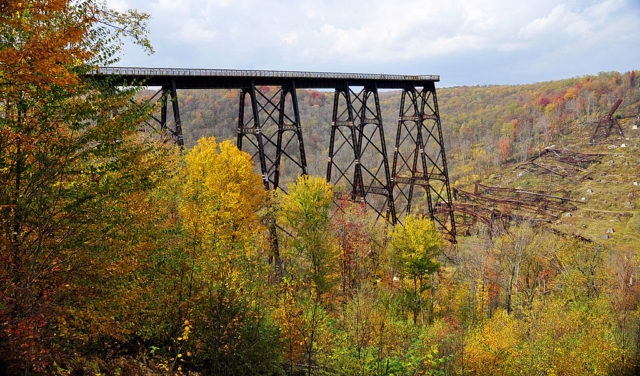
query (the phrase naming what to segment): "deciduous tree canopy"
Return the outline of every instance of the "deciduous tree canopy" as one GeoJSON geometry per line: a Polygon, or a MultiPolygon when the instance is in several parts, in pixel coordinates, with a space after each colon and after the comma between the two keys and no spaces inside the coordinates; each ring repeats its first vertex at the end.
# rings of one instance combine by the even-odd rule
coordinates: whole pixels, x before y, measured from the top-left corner
{"type": "MultiPolygon", "coordinates": [[[[147,15],[132,11],[118,13],[93,0],[0,0],[0,375],[46,375],[381,375],[638,374],[640,359],[638,239],[637,178],[637,134],[619,144],[593,146],[608,158],[590,165],[584,179],[561,183],[581,196],[588,186],[582,206],[547,223],[518,219],[492,230],[479,225],[456,245],[446,244],[422,208],[391,229],[361,202],[335,201],[332,186],[317,176],[288,176],[287,192],[267,192],[251,158],[226,140],[200,137],[213,117],[235,119],[230,103],[238,99],[235,91],[196,95],[180,92],[178,99],[194,121],[188,150],[161,143],[161,137],[144,137],[136,131],[154,110],[134,90],[88,79],[84,72],[116,61],[123,37],[151,50],[145,35],[147,15]],[[594,232],[606,225],[608,242],[571,236],[556,229],[564,225],[594,232]],[[592,185],[612,195],[595,196],[592,185]],[[609,204],[614,208],[594,207],[593,202],[609,204]]],[[[462,185],[490,174],[484,168],[509,163],[554,140],[580,146],[581,120],[594,118],[617,96],[636,104],[640,94],[635,74],[609,74],[533,85],[449,88],[440,96],[450,159],[462,185]]],[[[329,122],[327,93],[300,91],[311,153],[322,156],[328,129],[316,125],[329,122]]],[[[550,183],[503,168],[495,178],[549,189],[550,183]]],[[[394,92],[382,95],[382,107],[396,107],[394,92]]]]}

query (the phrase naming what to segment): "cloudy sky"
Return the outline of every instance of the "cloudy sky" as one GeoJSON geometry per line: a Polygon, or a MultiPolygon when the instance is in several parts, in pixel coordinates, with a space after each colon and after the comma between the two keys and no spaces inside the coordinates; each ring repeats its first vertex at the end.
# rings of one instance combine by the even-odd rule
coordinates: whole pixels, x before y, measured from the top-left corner
{"type": "Polygon", "coordinates": [[[640,69],[640,0],[608,0],[600,1],[578,0],[554,1],[546,0],[266,0],[106,0],[111,7],[120,10],[134,8],[151,14],[150,39],[157,53],[149,57],[136,48],[127,47],[120,66],[260,69],[377,73],[438,74],[442,77],[440,86],[526,83],[593,74],[603,71],[640,69]]]}

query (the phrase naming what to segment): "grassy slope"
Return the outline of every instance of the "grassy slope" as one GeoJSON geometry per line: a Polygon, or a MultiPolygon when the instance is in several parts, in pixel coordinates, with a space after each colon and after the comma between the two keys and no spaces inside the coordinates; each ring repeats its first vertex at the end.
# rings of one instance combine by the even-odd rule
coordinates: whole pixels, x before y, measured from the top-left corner
{"type": "Polygon", "coordinates": [[[593,145],[588,144],[593,126],[575,126],[571,133],[557,142],[556,147],[584,153],[601,153],[606,154],[579,174],[565,178],[546,172],[524,170],[516,168],[517,164],[513,163],[493,172],[483,183],[489,185],[535,190],[544,190],[563,189],[568,191],[572,199],[585,202],[577,205],[577,209],[569,214],[565,213],[562,217],[549,226],[568,234],[577,234],[601,244],[621,248],[637,248],[640,242],[640,129],[631,129],[632,121],[622,122],[626,139],[613,135],[599,144],[593,145]],[[614,233],[606,233],[610,229],[614,229],[614,233]]]}

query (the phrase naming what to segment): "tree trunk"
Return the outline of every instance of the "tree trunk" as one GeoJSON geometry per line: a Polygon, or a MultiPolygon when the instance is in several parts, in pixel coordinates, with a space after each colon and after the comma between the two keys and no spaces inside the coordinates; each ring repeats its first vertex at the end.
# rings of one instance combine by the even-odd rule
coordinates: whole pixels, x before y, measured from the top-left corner
{"type": "Polygon", "coordinates": [[[515,305],[514,309],[517,313],[519,303],[518,302],[519,279],[520,263],[520,261],[521,257],[520,256],[516,264],[515,277],[515,295],[514,293],[515,305]]]}
{"type": "Polygon", "coordinates": [[[417,297],[417,281],[415,277],[413,278],[414,284],[414,297],[412,306],[413,316],[414,326],[417,325],[417,320],[418,310],[415,306],[416,301],[417,297]]]}
{"type": "Polygon", "coordinates": [[[514,278],[515,274],[515,267],[514,265],[507,288],[506,295],[506,301],[507,315],[509,315],[510,314],[512,310],[511,299],[513,283],[514,278]]]}
{"type": "Polygon", "coordinates": [[[430,295],[430,299],[429,314],[428,321],[429,325],[433,324],[434,316],[434,306],[435,286],[435,278],[433,274],[431,276],[430,295]]]}

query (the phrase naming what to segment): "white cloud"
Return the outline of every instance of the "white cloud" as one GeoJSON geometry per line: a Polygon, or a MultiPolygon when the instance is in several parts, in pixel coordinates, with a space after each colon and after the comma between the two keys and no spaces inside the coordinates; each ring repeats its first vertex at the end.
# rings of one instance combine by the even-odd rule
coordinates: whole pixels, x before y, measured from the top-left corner
{"type": "MultiPolygon", "coordinates": [[[[487,7],[476,7],[471,0],[447,2],[373,0],[366,5],[359,14],[345,22],[339,16],[321,24],[311,24],[299,32],[296,41],[298,46],[316,46],[327,58],[360,61],[375,59],[382,61],[407,60],[429,56],[438,56],[461,53],[471,50],[513,51],[525,45],[521,41],[512,39],[518,24],[512,20],[517,17],[505,16],[501,2],[495,1],[487,7]],[[513,26],[506,25],[500,20],[508,20],[513,26]]],[[[335,13],[340,14],[341,9],[336,8],[335,13]]]]}
{"type": "Polygon", "coordinates": [[[172,11],[175,10],[183,9],[185,6],[187,2],[183,0],[159,0],[155,5],[156,10],[157,9],[168,10],[172,11]]]}
{"type": "Polygon", "coordinates": [[[556,0],[518,1],[506,0],[483,0],[480,5],[476,0],[356,0],[352,1],[332,0],[108,0],[113,6],[138,8],[152,14],[151,39],[158,53],[150,59],[160,66],[163,61],[179,62],[184,59],[184,66],[220,66],[285,69],[350,70],[419,73],[415,69],[424,69],[425,63],[446,69],[459,63],[460,56],[473,60],[483,60],[485,65],[478,71],[523,71],[528,67],[505,66],[507,56],[510,64],[552,67],[560,57],[591,60],[594,72],[607,69],[600,60],[593,58],[593,50],[604,51],[618,43],[632,44],[623,50],[629,57],[624,61],[640,61],[640,23],[640,4],[635,0],[566,0],[559,4],[556,0]]]}
{"type": "Polygon", "coordinates": [[[108,2],[110,7],[111,8],[117,11],[123,12],[129,9],[130,7],[127,2],[126,0],[112,0],[108,2]]]}
{"type": "Polygon", "coordinates": [[[170,33],[172,39],[179,43],[192,44],[210,43],[218,36],[218,32],[209,28],[209,26],[204,24],[200,19],[192,18],[187,22],[181,23],[178,28],[170,33]]]}
{"type": "Polygon", "coordinates": [[[565,18],[570,15],[564,5],[561,4],[553,8],[550,13],[544,16],[545,17],[536,18],[519,30],[518,36],[522,38],[531,38],[543,33],[548,33],[556,29],[561,21],[564,22],[565,18]]]}
{"type": "Polygon", "coordinates": [[[294,31],[290,31],[282,33],[279,34],[280,40],[287,44],[291,45],[295,43],[298,38],[298,32],[294,31]]]}

